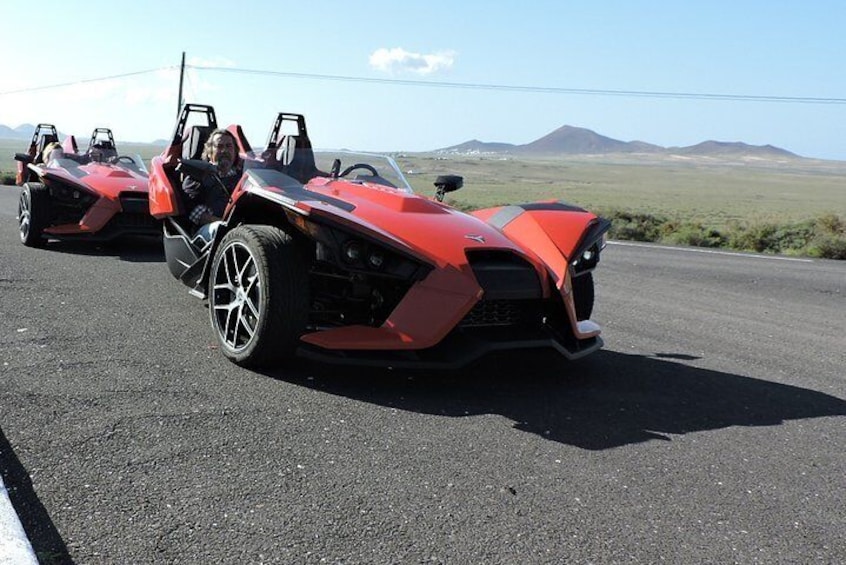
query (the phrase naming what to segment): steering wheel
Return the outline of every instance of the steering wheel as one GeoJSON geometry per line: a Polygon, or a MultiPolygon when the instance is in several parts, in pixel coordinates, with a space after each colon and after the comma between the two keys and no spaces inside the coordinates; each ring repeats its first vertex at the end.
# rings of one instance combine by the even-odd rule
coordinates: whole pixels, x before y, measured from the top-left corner
{"type": "Polygon", "coordinates": [[[122,155],[117,157],[115,161],[118,163],[123,162],[127,162],[133,166],[137,166],[137,164],[133,158],[127,155],[122,155]]]}
{"type": "Polygon", "coordinates": [[[355,170],[359,169],[363,169],[368,171],[374,176],[379,176],[378,173],[374,167],[368,164],[362,163],[356,163],[345,168],[343,172],[340,173],[339,177],[345,177],[355,170]]]}

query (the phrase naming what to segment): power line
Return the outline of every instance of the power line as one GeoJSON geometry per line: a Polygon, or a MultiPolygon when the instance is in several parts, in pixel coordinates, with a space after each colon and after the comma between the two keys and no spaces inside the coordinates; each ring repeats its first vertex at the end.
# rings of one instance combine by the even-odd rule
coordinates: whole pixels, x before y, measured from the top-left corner
{"type": "Polygon", "coordinates": [[[274,76],[302,79],[387,84],[407,86],[449,88],[544,93],[578,95],[592,95],[657,98],[766,102],[812,104],[846,104],[846,98],[822,97],[800,97],[765,95],[728,94],[660,91],[647,91],[548,87],[476,83],[464,83],[348,76],[285,72],[227,67],[220,67],[196,65],[186,65],[191,68],[206,71],[274,76]]]}
{"type": "Polygon", "coordinates": [[[5,95],[22,93],[59,88],[81,84],[97,82],[122,78],[152,73],[163,70],[172,69],[175,67],[169,66],[159,68],[125,73],[103,77],[83,79],[62,83],[25,88],[0,92],[0,95],[5,95]]]}
{"type": "MultiPolygon", "coordinates": [[[[805,97],[694,92],[650,91],[572,88],[512,85],[483,83],[466,83],[383,78],[287,72],[229,67],[222,67],[186,64],[186,68],[204,71],[272,76],[299,79],[366,83],[421,87],[465,89],[576,95],[631,97],[700,100],[761,102],[807,104],[820,104],[837,105],[846,104],[846,98],[826,97],[805,97]]],[[[69,82],[4,91],[0,91],[0,95],[6,95],[38,91],[141,75],[166,70],[172,70],[177,67],[168,66],[158,68],[125,73],[103,77],[84,79],[69,82]]]]}

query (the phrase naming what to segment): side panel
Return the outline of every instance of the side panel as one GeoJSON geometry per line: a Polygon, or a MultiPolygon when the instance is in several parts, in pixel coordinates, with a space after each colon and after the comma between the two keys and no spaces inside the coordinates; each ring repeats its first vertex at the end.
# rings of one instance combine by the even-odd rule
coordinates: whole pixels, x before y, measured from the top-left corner
{"type": "Polygon", "coordinates": [[[152,216],[158,219],[182,214],[179,197],[166,171],[165,160],[162,156],[157,156],[152,159],[149,180],[149,192],[150,212],[152,216]]]}
{"type": "MultiPolygon", "coordinates": [[[[26,163],[20,161],[16,161],[16,185],[21,186],[32,179],[31,172],[26,163]]],[[[34,140],[30,145],[26,153],[34,159],[37,149],[34,140]]]]}

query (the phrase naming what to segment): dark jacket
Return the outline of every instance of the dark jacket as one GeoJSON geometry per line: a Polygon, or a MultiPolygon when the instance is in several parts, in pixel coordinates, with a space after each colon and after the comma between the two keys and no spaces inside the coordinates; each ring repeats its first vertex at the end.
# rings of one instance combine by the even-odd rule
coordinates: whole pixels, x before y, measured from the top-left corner
{"type": "Polygon", "coordinates": [[[186,200],[186,213],[190,215],[198,206],[204,206],[215,216],[222,217],[229,200],[231,194],[241,177],[240,169],[232,169],[233,174],[222,177],[214,175],[209,175],[202,181],[198,181],[190,177],[184,179],[182,187],[186,200]]]}

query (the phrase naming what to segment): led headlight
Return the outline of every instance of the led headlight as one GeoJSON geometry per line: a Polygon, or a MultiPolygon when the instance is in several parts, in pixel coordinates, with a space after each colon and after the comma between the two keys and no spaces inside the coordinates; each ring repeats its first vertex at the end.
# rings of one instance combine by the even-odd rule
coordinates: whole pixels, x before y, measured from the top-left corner
{"type": "Polygon", "coordinates": [[[354,240],[352,240],[345,243],[343,247],[343,257],[347,262],[354,263],[360,260],[363,250],[363,246],[361,242],[354,240]]]}

